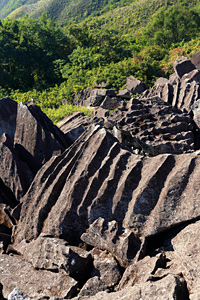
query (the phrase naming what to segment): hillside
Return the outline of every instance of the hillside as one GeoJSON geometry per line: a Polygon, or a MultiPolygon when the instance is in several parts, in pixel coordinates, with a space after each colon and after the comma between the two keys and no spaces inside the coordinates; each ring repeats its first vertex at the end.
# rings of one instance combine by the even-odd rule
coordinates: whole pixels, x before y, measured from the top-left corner
{"type": "Polygon", "coordinates": [[[0,19],[8,16],[12,18],[18,18],[23,16],[26,14],[34,18],[38,18],[44,13],[48,15],[52,20],[63,24],[67,24],[70,21],[76,20],[77,21],[85,19],[88,16],[92,14],[98,14],[102,12],[107,11],[114,8],[126,5],[133,1],[127,0],[106,0],[102,1],[98,0],[80,0],[76,1],[72,0],[67,0],[59,1],[59,6],[57,1],[53,0],[26,0],[22,1],[18,0],[7,0],[9,1],[4,1],[0,7],[0,19]]]}
{"type": "Polygon", "coordinates": [[[197,0],[191,0],[188,4],[184,1],[174,0],[175,1],[157,0],[152,1],[148,0],[133,1],[129,0],[76,0],[78,1],[70,0],[65,0],[59,1],[59,6],[56,0],[26,0],[22,1],[16,0],[11,0],[4,4],[0,10],[0,19],[8,16],[15,19],[20,18],[27,14],[31,17],[37,19],[44,13],[48,15],[53,21],[62,26],[73,22],[77,22],[88,19],[88,21],[92,19],[105,25],[108,27],[114,27],[115,29],[128,31],[132,28],[138,27],[142,24],[147,23],[152,14],[156,12],[161,7],[180,3],[188,7],[195,7],[200,2],[197,0]]]}
{"type": "Polygon", "coordinates": [[[74,2],[70,0],[66,1],[60,1],[58,6],[54,0],[48,0],[37,1],[29,0],[20,5],[20,1],[4,2],[4,10],[19,5],[18,9],[10,13],[13,17],[16,12],[28,8],[36,8],[31,10],[32,15],[37,12],[43,15],[37,19],[26,16],[19,19],[11,18],[6,18],[1,21],[0,28],[1,39],[0,44],[1,55],[0,60],[0,77],[1,81],[0,92],[0,97],[8,96],[17,101],[26,103],[29,99],[34,98],[37,104],[43,109],[48,109],[62,107],[62,99],[67,99],[68,103],[72,103],[76,93],[84,89],[93,87],[94,83],[105,81],[107,85],[117,90],[122,89],[128,76],[133,76],[147,84],[151,87],[158,77],[168,77],[173,71],[172,64],[174,60],[182,55],[190,57],[196,52],[200,50],[199,30],[200,26],[200,6],[197,0],[193,0],[189,3],[179,0],[170,1],[162,0],[151,1],[147,0],[136,1],[124,0],[117,1],[111,0],[104,1],[92,0],[74,2]],[[47,8],[48,14],[42,14],[47,8]],[[87,13],[88,17],[83,17],[87,13]]]}

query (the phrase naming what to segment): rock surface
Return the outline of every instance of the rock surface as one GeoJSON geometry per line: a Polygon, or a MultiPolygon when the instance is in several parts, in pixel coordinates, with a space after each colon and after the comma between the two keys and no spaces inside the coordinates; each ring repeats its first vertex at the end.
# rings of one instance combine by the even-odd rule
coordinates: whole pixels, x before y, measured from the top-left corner
{"type": "Polygon", "coordinates": [[[189,115],[174,107],[173,107],[157,97],[150,98],[147,98],[140,100],[134,98],[132,99],[124,105],[123,109],[112,113],[107,120],[113,124],[109,129],[119,140],[121,142],[133,150],[137,148],[140,153],[141,151],[150,155],[157,155],[161,153],[171,153],[178,154],[189,151],[194,149],[194,139],[192,131],[193,127],[192,120],[189,115]]]}
{"type": "Polygon", "coordinates": [[[125,288],[118,292],[112,293],[102,292],[98,293],[94,296],[90,297],[82,297],[82,296],[74,298],[74,300],[108,300],[106,299],[115,300],[122,300],[120,299],[127,300],[150,300],[148,299],[155,300],[188,300],[188,294],[185,282],[180,276],[169,275],[158,281],[147,283],[141,285],[137,284],[133,287],[129,288],[125,288]]]}
{"type": "Polygon", "coordinates": [[[55,273],[43,270],[38,271],[33,268],[31,264],[27,262],[19,256],[13,256],[2,254],[0,257],[0,282],[3,287],[2,293],[6,299],[16,286],[21,290],[28,296],[30,295],[32,299],[40,299],[43,297],[70,298],[76,293],[77,285],[76,281],[65,274],[55,273]]]}
{"type": "Polygon", "coordinates": [[[159,97],[166,102],[167,102],[173,106],[178,108],[184,110],[190,111],[192,106],[200,97],[200,73],[191,62],[190,60],[184,58],[183,61],[177,60],[175,64],[175,71],[176,73],[172,75],[169,79],[161,80],[157,80],[154,86],[150,90],[146,90],[140,97],[140,99],[158,96],[159,97]]]}
{"type": "Polygon", "coordinates": [[[81,281],[85,277],[89,276],[92,269],[92,258],[90,254],[86,251],[80,248],[67,245],[66,241],[59,239],[51,237],[40,236],[39,238],[28,243],[24,240],[20,243],[16,245],[12,245],[8,248],[8,252],[13,251],[23,256],[24,259],[32,264],[35,269],[48,270],[56,272],[63,270],[66,274],[77,280],[81,281]]]}
{"type": "MultiPolygon", "coordinates": [[[[79,104],[98,105],[94,112],[95,118],[86,117],[78,112],[60,122],[60,130],[55,126],[32,101],[25,105],[16,103],[8,98],[0,99],[0,152],[1,156],[0,187],[0,299],[57,299],[96,300],[100,299],[167,300],[200,300],[199,277],[199,242],[200,210],[199,203],[200,153],[199,88],[199,70],[194,67],[191,62],[184,58],[174,64],[175,73],[169,79],[159,78],[151,90],[145,90],[138,99],[134,98],[123,102],[112,89],[88,89],[79,93],[79,104]],[[118,109],[111,113],[116,104],[118,109]]],[[[129,95],[134,92],[129,86],[129,95]]]]}

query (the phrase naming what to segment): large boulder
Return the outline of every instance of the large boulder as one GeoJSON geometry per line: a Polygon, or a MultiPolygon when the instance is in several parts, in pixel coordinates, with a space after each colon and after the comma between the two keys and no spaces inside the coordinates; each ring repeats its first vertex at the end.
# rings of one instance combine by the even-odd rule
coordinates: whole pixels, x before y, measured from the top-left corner
{"type": "Polygon", "coordinates": [[[9,98],[4,98],[0,100],[0,134],[6,134],[10,136],[13,146],[18,153],[20,160],[26,162],[34,175],[39,170],[42,165],[54,155],[62,153],[73,142],[65,137],[64,133],[54,126],[52,122],[42,112],[40,108],[31,101],[26,105],[20,103],[18,104],[9,98]]]}
{"type": "Polygon", "coordinates": [[[143,82],[132,76],[128,76],[126,82],[125,89],[119,91],[117,95],[118,96],[125,99],[129,99],[134,95],[143,93],[144,91],[148,89],[148,86],[143,82]]]}
{"type": "Polygon", "coordinates": [[[175,72],[179,78],[180,78],[184,77],[182,76],[194,70],[195,68],[195,67],[190,60],[186,57],[182,56],[182,57],[174,61],[173,65],[175,72]]]}
{"type": "Polygon", "coordinates": [[[27,106],[20,103],[17,108],[16,129],[14,139],[14,144],[20,158],[27,163],[34,174],[39,170],[44,163],[50,159],[53,155],[57,155],[63,152],[66,149],[59,142],[52,132],[46,128],[42,126],[33,115],[27,106]]]}

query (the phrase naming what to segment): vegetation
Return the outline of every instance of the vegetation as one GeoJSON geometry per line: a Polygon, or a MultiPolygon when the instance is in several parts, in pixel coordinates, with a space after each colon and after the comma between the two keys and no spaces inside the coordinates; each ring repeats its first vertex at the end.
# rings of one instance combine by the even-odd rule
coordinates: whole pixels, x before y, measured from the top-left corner
{"type": "Polygon", "coordinates": [[[56,124],[57,123],[65,117],[73,113],[74,112],[81,112],[90,117],[92,116],[92,109],[91,109],[84,107],[79,106],[70,104],[66,105],[65,105],[58,107],[60,108],[54,109],[56,108],[47,108],[43,109],[44,113],[56,124]]]}
{"type": "MultiPolygon", "coordinates": [[[[76,15],[76,20],[85,20],[75,24],[73,21],[75,17],[69,11],[65,14],[68,18],[67,26],[59,27],[44,14],[37,20],[26,16],[21,19],[5,19],[0,21],[0,97],[9,96],[19,102],[23,101],[25,103],[32,98],[55,122],[69,111],[80,109],[74,106],[61,107],[63,97],[72,103],[75,93],[82,89],[93,86],[94,82],[105,81],[115,89],[121,89],[126,81],[126,77],[132,75],[142,80],[151,86],[159,76],[169,76],[172,71],[172,62],[182,55],[190,56],[200,49],[200,6],[197,0],[192,0],[188,3],[184,1],[148,0],[136,2],[128,0],[91,0],[85,1],[81,0],[76,2],[80,11],[76,15]],[[83,16],[83,11],[86,11],[87,4],[90,8],[87,13],[88,17],[83,16]]],[[[55,13],[66,4],[70,10],[70,5],[74,4],[73,0],[60,1],[56,11],[55,0],[47,1],[55,13]]],[[[4,1],[4,8],[12,4],[13,8],[23,3],[16,0],[4,1]]],[[[31,0],[23,2],[27,5],[45,4],[46,0],[37,1],[31,0]]]]}

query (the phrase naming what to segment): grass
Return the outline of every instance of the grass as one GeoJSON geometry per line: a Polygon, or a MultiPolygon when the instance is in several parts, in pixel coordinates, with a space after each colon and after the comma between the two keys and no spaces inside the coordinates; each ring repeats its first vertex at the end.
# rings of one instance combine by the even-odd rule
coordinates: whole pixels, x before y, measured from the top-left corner
{"type": "Polygon", "coordinates": [[[65,117],[73,113],[74,112],[81,112],[90,117],[92,116],[92,109],[75,105],[70,104],[68,105],[64,105],[60,106],[57,108],[44,108],[42,109],[43,111],[53,122],[55,124],[62,120],[65,117]]]}

